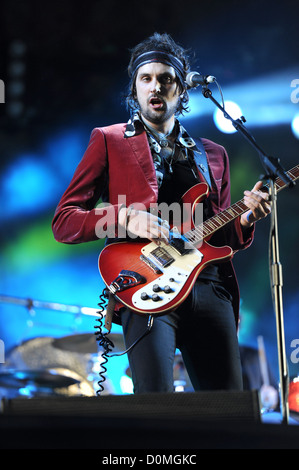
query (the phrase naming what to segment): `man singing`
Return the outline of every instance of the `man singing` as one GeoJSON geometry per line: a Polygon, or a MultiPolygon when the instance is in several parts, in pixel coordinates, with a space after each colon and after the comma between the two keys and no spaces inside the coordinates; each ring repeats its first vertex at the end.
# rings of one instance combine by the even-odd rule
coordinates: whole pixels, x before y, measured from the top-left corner
{"type": "MultiPolygon", "coordinates": [[[[186,51],[168,35],[156,33],[136,46],[131,52],[131,58],[128,69],[130,80],[127,102],[131,113],[128,123],[93,129],[88,147],[56,209],[53,221],[53,230],[56,240],[63,243],[79,243],[96,240],[100,233],[107,234],[110,242],[119,236],[119,231],[126,231],[128,238],[149,239],[157,244],[169,242],[170,226],[150,210],[151,205],[177,202],[188,189],[201,182],[207,182],[210,193],[203,203],[204,219],[209,218],[230,206],[230,181],[228,155],[223,147],[209,140],[191,137],[179,122],[178,116],[187,110],[188,90],[185,80],[190,68],[186,51]],[[103,210],[94,208],[100,198],[108,203],[103,210]]],[[[237,336],[239,297],[238,287],[231,261],[220,263],[215,261],[205,267],[198,277],[189,295],[176,309],[155,318],[150,332],[129,351],[128,355],[134,388],[134,393],[173,392],[173,366],[176,347],[180,350],[194,390],[242,390],[242,376],[237,336]]],[[[252,190],[244,192],[244,201],[249,210],[217,232],[211,243],[219,246],[228,244],[234,252],[246,248],[252,243],[255,222],[264,217],[270,212],[269,196],[261,191],[262,184],[260,180],[252,190]]],[[[117,312],[117,317],[122,326],[127,348],[145,331],[148,318],[120,305],[117,312]]]]}

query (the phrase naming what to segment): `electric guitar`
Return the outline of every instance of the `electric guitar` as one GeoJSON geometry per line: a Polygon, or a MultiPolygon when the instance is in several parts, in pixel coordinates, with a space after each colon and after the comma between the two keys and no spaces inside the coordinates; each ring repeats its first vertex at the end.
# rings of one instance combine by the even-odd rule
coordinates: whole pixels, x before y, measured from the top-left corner
{"type": "MultiPolygon", "coordinates": [[[[170,231],[170,239],[168,244],[163,242],[158,246],[153,242],[131,241],[116,242],[106,246],[101,252],[99,258],[99,270],[103,280],[109,290],[119,302],[140,314],[161,315],[178,307],[189,294],[200,272],[208,265],[215,262],[225,262],[232,258],[234,253],[230,246],[214,247],[207,242],[215,232],[247,211],[247,207],[242,199],[229,207],[200,224],[195,226],[193,222],[197,204],[203,201],[208,195],[208,185],[204,183],[199,183],[188,190],[182,197],[183,207],[189,208],[186,221],[181,223],[180,230],[174,225],[170,231]],[[188,226],[192,230],[185,230],[188,222],[188,226]]],[[[293,182],[299,178],[299,164],[286,173],[293,182]]],[[[276,178],[275,185],[277,192],[288,185],[280,178],[276,178]]],[[[267,184],[263,189],[267,190],[267,184]]]]}

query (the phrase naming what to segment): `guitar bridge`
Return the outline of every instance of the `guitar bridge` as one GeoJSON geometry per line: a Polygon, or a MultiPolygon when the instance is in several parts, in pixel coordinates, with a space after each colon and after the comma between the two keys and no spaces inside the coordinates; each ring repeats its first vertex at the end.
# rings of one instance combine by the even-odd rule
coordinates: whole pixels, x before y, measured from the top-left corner
{"type": "Polygon", "coordinates": [[[141,255],[140,258],[141,262],[142,261],[148,266],[157,274],[162,274],[162,272],[150,259],[143,255],[141,255]]]}
{"type": "Polygon", "coordinates": [[[124,270],[122,270],[116,278],[108,287],[111,293],[114,294],[143,283],[146,281],[145,278],[136,272],[132,271],[124,270]]]}

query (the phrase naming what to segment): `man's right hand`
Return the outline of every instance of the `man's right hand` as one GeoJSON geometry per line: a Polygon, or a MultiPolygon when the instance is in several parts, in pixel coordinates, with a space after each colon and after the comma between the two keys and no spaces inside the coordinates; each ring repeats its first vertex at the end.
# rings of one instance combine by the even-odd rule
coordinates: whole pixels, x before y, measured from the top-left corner
{"type": "Polygon", "coordinates": [[[127,216],[129,209],[124,207],[119,210],[119,223],[122,227],[126,228],[128,235],[133,234],[135,239],[137,237],[146,238],[158,245],[163,241],[164,243],[168,243],[169,239],[169,233],[170,227],[168,222],[148,212],[140,210],[131,209],[130,212],[129,219],[127,216]]]}

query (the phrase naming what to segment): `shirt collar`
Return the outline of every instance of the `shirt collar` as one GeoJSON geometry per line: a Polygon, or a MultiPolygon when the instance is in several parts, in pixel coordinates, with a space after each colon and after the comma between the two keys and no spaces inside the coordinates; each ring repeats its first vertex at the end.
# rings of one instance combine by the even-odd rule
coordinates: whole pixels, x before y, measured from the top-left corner
{"type": "MultiPolygon", "coordinates": [[[[129,138],[139,134],[145,130],[144,124],[143,123],[138,112],[137,111],[127,123],[125,132],[124,134],[125,138],[129,138]]],[[[192,137],[188,134],[184,127],[177,121],[179,128],[178,134],[176,140],[178,142],[183,146],[190,149],[194,150],[198,150],[195,142],[192,137]]]]}

